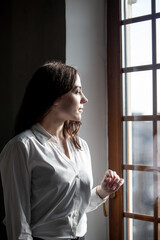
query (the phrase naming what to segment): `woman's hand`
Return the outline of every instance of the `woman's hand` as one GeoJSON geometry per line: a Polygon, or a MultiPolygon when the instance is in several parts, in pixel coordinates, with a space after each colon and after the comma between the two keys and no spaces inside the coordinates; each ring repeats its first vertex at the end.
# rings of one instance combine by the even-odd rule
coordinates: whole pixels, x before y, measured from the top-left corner
{"type": "Polygon", "coordinates": [[[101,183],[101,185],[97,186],[96,190],[98,195],[103,199],[104,198],[107,196],[108,196],[115,192],[123,185],[124,181],[124,179],[120,178],[115,171],[113,171],[109,169],[110,170],[107,170],[103,179],[101,183]]]}

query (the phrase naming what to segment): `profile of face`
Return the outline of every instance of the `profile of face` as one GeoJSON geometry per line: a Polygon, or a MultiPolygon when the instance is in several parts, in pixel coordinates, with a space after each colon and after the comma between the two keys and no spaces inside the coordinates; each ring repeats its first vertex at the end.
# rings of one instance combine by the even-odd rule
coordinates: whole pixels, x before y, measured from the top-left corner
{"type": "Polygon", "coordinates": [[[79,121],[81,120],[81,116],[83,112],[83,110],[84,104],[88,102],[88,100],[84,95],[82,91],[82,87],[80,78],[78,74],[77,75],[76,80],[72,89],[67,93],[63,95],[55,101],[53,105],[59,116],[61,120],[67,121],[65,120],[79,121]]]}

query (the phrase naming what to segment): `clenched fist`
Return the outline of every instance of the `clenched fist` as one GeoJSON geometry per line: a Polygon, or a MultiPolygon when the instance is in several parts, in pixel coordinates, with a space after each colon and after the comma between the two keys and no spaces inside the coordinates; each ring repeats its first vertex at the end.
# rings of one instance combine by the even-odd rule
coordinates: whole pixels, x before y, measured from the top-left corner
{"type": "Polygon", "coordinates": [[[115,192],[123,185],[124,181],[124,179],[120,178],[115,171],[113,171],[109,169],[110,170],[107,170],[103,179],[101,182],[101,183],[96,189],[97,193],[102,199],[105,198],[105,197],[110,195],[115,192]]]}

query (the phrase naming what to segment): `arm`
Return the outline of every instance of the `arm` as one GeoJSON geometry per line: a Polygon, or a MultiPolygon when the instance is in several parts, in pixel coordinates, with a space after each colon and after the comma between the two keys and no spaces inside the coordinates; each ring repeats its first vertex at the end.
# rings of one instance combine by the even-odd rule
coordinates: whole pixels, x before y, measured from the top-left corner
{"type": "Polygon", "coordinates": [[[86,212],[89,212],[94,210],[97,208],[107,200],[111,194],[115,192],[123,185],[124,181],[124,180],[117,175],[116,172],[115,172],[111,170],[107,170],[103,179],[101,182],[101,184],[96,187],[95,188],[91,190],[91,194],[90,203],[88,207],[86,212]]]}
{"type": "Polygon", "coordinates": [[[19,141],[14,143],[10,143],[6,146],[1,155],[1,160],[0,164],[1,170],[1,175],[4,195],[5,211],[6,216],[5,217],[5,221],[7,232],[8,240],[32,240],[30,226],[31,213],[30,206],[30,175],[28,169],[27,159],[28,157],[25,145],[19,141]]]}
{"type": "Polygon", "coordinates": [[[116,172],[115,172],[111,170],[107,170],[100,184],[96,187],[92,189],[93,185],[93,179],[92,172],[91,159],[90,152],[87,144],[84,140],[81,143],[87,155],[88,163],[87,169],[90,176],[91,186],[91,194],[89,204],[86,210],[86,212],[89,212],[94,210],[97,208],[107,200],[111,194],[115,192],[123,185],[124,181],[124,180],[117,175],[116,172]]]}

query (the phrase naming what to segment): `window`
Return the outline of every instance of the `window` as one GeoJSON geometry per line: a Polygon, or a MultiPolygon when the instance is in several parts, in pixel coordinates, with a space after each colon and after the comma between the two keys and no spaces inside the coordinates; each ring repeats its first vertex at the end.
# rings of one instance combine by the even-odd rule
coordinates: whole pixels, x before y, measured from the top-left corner
{"type": "Polygon", "coordinates": [[[107,50],[108,62],[107,66],[108,78],[108,115],[109,153],[109,167],[116,170],[125,180],[124,187],[110,201],[110,239],[136,240],[149,239],[160,239],[160,136],[160,0],[123,0],[119,1],[113,0],[107,0],[107,50]]]}

